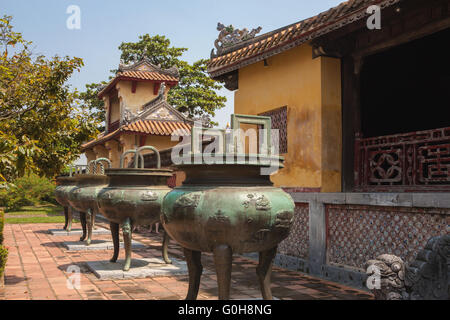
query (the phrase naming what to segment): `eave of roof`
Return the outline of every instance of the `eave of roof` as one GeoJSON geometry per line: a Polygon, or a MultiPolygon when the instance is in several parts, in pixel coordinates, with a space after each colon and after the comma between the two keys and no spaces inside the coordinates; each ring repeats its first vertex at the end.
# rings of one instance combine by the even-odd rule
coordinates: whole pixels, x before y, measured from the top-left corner
{"type": "Polygon", "coordinates": [[[146,135],[169,136],[176,132],[181,135],[190,135],[191,128],[192,128],[191,124],[179,121],[169,121],[147,120],[138,120],[138,121],[122,126],[118,129],[99,138],[90,141],[82,145],[81,150],[84,151],[98,145],[113,139],[117,136],[123,134],[137,134],[146,135]]]}
{"type": "Polygon", "coordinates": [[[106,87],[101,90],[98,94],[99,100],[106,94],[120,81],[133,81],[144,82],[165,83],[171,86],[175,86],[178,84],[179,80],[173,77],[160,74],[161,77],[156,78],[152,79],[150,78],[146,78],[143,76],[138,76],[136,71],[131,72],[127,70],[127,75],[122,74],[118,74],[115,78],[110,81],[106,87]]]}
{"type": "Polygon", "coordinates": [[[315,16],[287,26],[259,36],[228,49],[221,55],[212,59],[208,63],[208,72],[212,78],[216,78],[220,76],[231,72],[248,65],[252,64],[300,45],[306,42],[360,20],[367,16],[366,10],[369,5],[375,4],[383,8],[396,4],[403,0],[349,0],[315,16]]]}

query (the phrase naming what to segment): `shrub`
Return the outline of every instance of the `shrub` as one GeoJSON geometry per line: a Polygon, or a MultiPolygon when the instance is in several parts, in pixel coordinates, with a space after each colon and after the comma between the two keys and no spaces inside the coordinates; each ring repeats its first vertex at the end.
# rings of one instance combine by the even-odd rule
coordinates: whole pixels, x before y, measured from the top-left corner
{"type": "Polygon", "coordinates": [[[3,243],[4,239],[3,233],[4,227],[4,214],[3,210],[0,209],[0,247],[3,243]]]}
{"type": "Polygon", "coordinates": [[[6,249],[4,246],[0,245],[0,278],[1,280],[3,273],[4,275],[4,270],[6,265],[8,253],[7,247],[6,249]]]}
{"type": "Polygon", "coordinates": [[[54,197],[55,183],[49,179],[44,177],[40,177],[35,174],[29,174],[17,179],[6,188],[0,189],[0,206],[5,206],[7,211],[15,210],[26,205],[33,205],[45,201],[56,204],[56,201],[54,197]]]}
{"type": "Polygon", "coordinates": [[[1,279],[4,272],[4,267],[5,269],[7,259],[8,251],[2,244],[3,244],[4,236],[3,238],[4,219],[4,215],[3,210],[0,209],[0,279],[1,279]]]}

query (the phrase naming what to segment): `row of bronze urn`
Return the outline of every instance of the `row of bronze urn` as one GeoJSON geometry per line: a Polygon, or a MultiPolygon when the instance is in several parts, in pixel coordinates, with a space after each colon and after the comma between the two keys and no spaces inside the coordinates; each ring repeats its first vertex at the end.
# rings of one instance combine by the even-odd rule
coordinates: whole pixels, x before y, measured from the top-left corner
{"type": "MultiPolygon", "coordinates": [[[[184,171],[186,178],[182,186],[172,189],[167,186],[167,179],[173,175],[170,169],[161,169],[159,153],[155,148],[147,146],[139,149],[125,152],[121,158],[121,168],[110,168],[103,171],[104,163],[109,163],[108,159],[97,159],[93,164],[95,169],[100,163],[100,174],[95,174],[89,169],[87,174],[76,174],[72,177],[62,177],[58,178],[57,199],[63,207],[71,207],[80,212],[82,225],[85,219],[87,227],[87,244],[90,243],[95,214],[99,213],[109,220],[114,246],[113,262],[117,261],[119,250],[119,226],[122,226],[126,255],[124,270],[129,270],[131,261],[131,234],[133,226],[161,222],[167,234],[183,247],[189,274],[189,287],[186,299],[197,299],[202,271],[201,252],[213,252],[218,284],[219,299],[229,299],[231,276],[232,255],[259,251],[259,264],[256,271],[264,299],[271,299],[270,280],[271,268],[279,243],[288,236],[293,219],[294,203],[291,197],[280,188],[274,187],[270,180],[270,175],[261,175],[261,169],[270,166],[275,162],[281,167],[283,159],[277,156],[257,155],[257,161],[251,161],[248,156],[235,157],[231,162],[229,155],[215,155],[216,160],[221,157],[224,161],[213,164],[206,164],[201,161],[187,161],[177,166],[177,170],[184,171]],[[151,149],[157,156],[157,169],[138,168],[138,163],[143,164],[142,150],[151,149]],[[123,168],[123,157],[134,152],[134,168],[123,168]]],[[[163,246],[164,258],[168,264],[167,249],[168,239],[166,235],[163,246]]],[[[199,155],[192,151],[189,158],[195,160],[199,155]]]]}

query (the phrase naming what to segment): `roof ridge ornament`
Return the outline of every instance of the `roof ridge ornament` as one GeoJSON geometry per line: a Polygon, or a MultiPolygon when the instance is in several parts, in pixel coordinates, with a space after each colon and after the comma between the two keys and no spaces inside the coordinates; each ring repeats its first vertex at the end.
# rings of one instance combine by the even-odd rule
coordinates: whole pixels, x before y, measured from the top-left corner
{"type": "Polygon", "coordinates": [[[165,82],[162,82],[159,89],[158,94],[158,96],[162,96],[163,99],[166,100],[165,93],[166,89],[166,85],[165,82]]]}
{"type": "Polygon", "coordinates": [[[178,78],[180,77],[179,71],[176,65],[166,69],[162,68],[160,64],[156,65],[152,63],[148,57],[145,57],[136,61],[132,61],[127,64],[123,62],[123,60],[119,63],[119,67],[116,73],[120,73],[126,71],[137,71],[152,72],[156,72],[162,74],[169,75],[178,78]],[[147,70],[139,69],[139,67],[145,63],[149,68],[147,70]]]}
{"type": "Polygon", "coordinates": [[[215,41],[214,45],[216,49],[216,54],[212,48],[211,54],[211,58],[214,58],[222,54],[224,50],[233,46],[237,44],[248,40],[253,38],[262,30],[261,26],[249,32],[247,28],[241,29],[235,29],[232,25],[226,26],[219,22],[216,29],[220,32],[218,37],[215,41]]]}

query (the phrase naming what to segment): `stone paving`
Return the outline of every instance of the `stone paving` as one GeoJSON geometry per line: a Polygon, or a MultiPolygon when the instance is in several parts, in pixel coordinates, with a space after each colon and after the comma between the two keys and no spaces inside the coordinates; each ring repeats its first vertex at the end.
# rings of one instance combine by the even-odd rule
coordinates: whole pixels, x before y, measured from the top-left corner
{"type": "MultiPolygon", "coordinates": [[[[81,236],[82,234],[82,229],[73,229],[69,232],[65,230],[59,229],[51,229],[49,230],[50,234],[51,234],[55,236],[61,236],[76,235],[81,236]]],[[[110,232],[109,230],[104,228],[99,228],[97,227],[93,229],[92,234],[92,235],[107,234],[108,234],[109,236],[110,232]]]]}
{"type": "MultiPolygon", "coordinates": [[[[9,249],[9,255],[5,273],[5,287],[0,289],[0,299],[13,300],[55,300],[84,299],[101,300],[107,299],[118,300],[177,300],[184,299],[188,288],[188,279],[187,275],[136,279],[100,280],[87,268],[86,261],[108,260],[112,254],[112,250],[86,251],[69,251],[63,246],[63,242],[77,240],[77,235],[53,237],[47,230],[61,228],[61,224],[5,224],[5,244],[9,249]],[[66,282],[72,274],[66,271],[73,264],[81,269],[80,289],[69,289],[66,282]]],[[[275,297],[282,300],[329,299],[373,299],[371,294],[338,284],[309,276],[301,273],[274,267],[272,275],[272,292],[275,297]]],[[[257,262],[241,256],[235,256],[233,260],[231,299],[260,299],[261,297],[255,272],[257,262]]],[[[133,259],[148,259],[161,257],[162,236],[149,233],[141,234],[135,233],[133,238],[147,246],[133,251],[133,259]]],[[[203,300],[217,299],[217,286],[211,254],[203,254],[202,260],[205,270],[211,271],[203,274],[198,299],[203,300]]],[[[182,248],[172,241],[169,247],[170,257],[184,260],[182,248]]],[[[97,235],[95,239],[110,240],[109,235],[97,235]]],[[[121,250],[119,258],[123,258],[125,251],[121,250]]]]}
{"type": "MultiPolygon", "coordinates": [[[[84,241],[67,241],[63,242],[63,246],[69,251],[76,251],[99,250],[113,250],[114,245],[111,239],[109,241],[97,238],[92,240],[89,246],[86,245],[84,241]]],[[[140,248],[144,248],[146,246],[138,241],[132,240],[131,246],[133,250],[140,248]]],[[[119,247],[124,249],[124,243],[120,241],[119,247]]]]}
{"type": "Polygon", "coordinates": [[[163,259],[159,258],[143,259],[132,259],[130,270],[126,271],[122,270],[124,264],[124,260],[119,260],[115,263],[108,261],[110,260],[96,261],[90,261],[86,262],[87,266],[99,279],[106,280],[126,279],[137,278],[151,278],[163,276],[188,275],[188,270],[186,262],[172,257],[172,264],[166,264],[163,259]]]}

